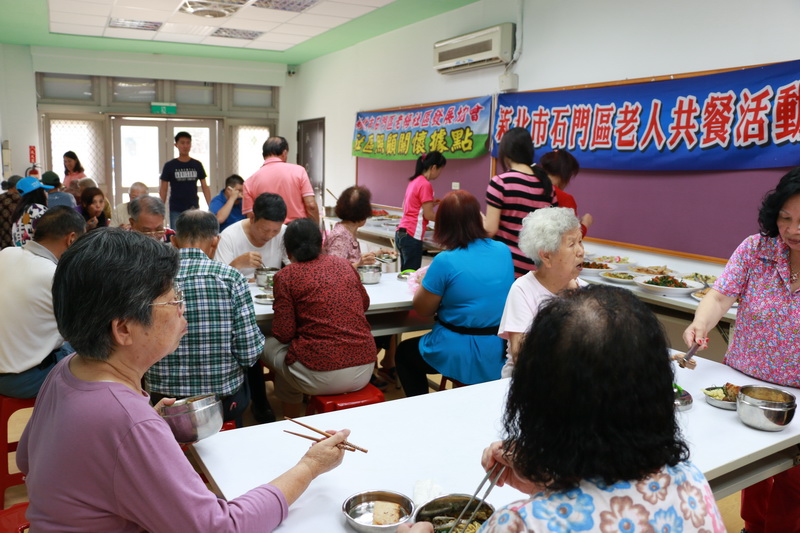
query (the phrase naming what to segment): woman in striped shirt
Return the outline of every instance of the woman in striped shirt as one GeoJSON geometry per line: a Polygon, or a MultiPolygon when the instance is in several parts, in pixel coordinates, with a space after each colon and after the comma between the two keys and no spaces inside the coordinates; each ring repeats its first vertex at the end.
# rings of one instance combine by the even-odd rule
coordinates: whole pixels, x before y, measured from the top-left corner
{"type": "Polygon", "coordinates": [[[511,129],[502,136],[498,152],[498,158],[505,171],[491,179],[486,193],[487,209],[485,220],[485,229],[489,235],[509,246],[514,264],[515,277],[519,277],[534,269],[533,261],[520,251],[518,243],[523,218],[537,209],[557,205],[554,189],[546,173],[534,165],[534,150],[530,131],[526,128],[519,127],[511,129]]]}

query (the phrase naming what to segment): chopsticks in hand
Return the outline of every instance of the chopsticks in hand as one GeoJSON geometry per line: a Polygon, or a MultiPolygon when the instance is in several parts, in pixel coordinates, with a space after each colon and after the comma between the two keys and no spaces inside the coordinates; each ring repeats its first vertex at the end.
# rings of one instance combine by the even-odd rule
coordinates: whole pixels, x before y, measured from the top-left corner
{"type": "MultiPolygon", "coordinates": [[[[300,425],[325,437],[326,438],[334,436],[327,432],[318,429],[298,421],[289,417],[285,417],[285,419],[300,425]]],[[[364,453],[368,453],[368,450],[355,445],[347,441],[345,441],[338,446],[347,451],[360,451],[364,453]]],[[[311,440],[318,442],[325,439],[321,439],[284,430],[285,432],[311,440]]]]}
{"type": "MultiPolygon", "coordinates": [[[[283,430],[284,432],[300,437],[316,442],[321,442],[325,438],[319,438],[306,435],[286,430],[283,430]]],[[[346,451],[351,451],[355,453],[356,449],[350,446],[343,444],[339,444],[338,447],[346,451]]]]}

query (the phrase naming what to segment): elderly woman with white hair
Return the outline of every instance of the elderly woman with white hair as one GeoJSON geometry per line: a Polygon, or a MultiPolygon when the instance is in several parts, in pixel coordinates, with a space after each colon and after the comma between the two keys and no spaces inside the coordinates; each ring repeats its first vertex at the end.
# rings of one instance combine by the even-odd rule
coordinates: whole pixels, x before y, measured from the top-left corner
{"type": "Polygon", "coordinates": [[[536,267],[536,271],[531,271],[516,280],[512,286],[506,301],[498,333],[500,337],[508,341],[507,360],[502,372],[502,377],[510,377],[522,341],[542,303],[566,289],[576,288],[587,284],[577,278],[581,270],[584,256],[580,223],[572,209],[555,207],[535,210],[523,219],[519,240],[519,249],[531,259],[536,267]]]}

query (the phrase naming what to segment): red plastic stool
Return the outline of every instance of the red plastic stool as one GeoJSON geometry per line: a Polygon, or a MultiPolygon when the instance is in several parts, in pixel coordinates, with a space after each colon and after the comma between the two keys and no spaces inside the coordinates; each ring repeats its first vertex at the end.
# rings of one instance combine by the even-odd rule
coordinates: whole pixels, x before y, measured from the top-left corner
{"type": "Polygon", "coordinates": [[[29,529],[30,525],[25,516],[26,511],[30,503],[27,502],[15,504],[11,507],[0,512],[0,531],[9,533],[13,532],[22,533],[29,529]]]}
{"type": "Polygon", "coordinates": [[[16,412],[20,410],[34,407],[35,398],[25,399],[18,399],[0,395],[0,463],[2,463],[2,467],[0,467],[0,505],[4,508],[5,494],[6,489],[13,486],[24,484],[24,478],[22,473],[18,473],[10,474],[8,464],[8,454],[17,451],[18,442],[9,442],[8,431],[8,423],[11,416],[16,412]]]}
{"type": "Polygon", "coordinates": [[[306,415],[342,410],[372,404],[379,403],[384,401],[384,394],[376,387],[368,383],[367,386],[357,391],[335,395],[327,395],[309,396],[306,415]]]}

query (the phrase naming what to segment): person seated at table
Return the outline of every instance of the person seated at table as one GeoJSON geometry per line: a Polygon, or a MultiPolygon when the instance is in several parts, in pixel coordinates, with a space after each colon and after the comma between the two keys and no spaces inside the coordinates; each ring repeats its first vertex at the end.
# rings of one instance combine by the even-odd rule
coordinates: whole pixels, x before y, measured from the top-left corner
{"type": "MultiPolygon", "coordinates": [[[[747,237],[734,252],[721,275],[699,305],[693,321],[682,336],[689,347],[696,341],[704,350],[708,343],[708,334],[735,302],[739,300],[735,329],[723,363],[758,379],[790,387],[800,387],[798,364],[800,357],[800,307],[798,303],[800,287],[800,167],[796,167],[783,176],[776,187],[764,196],[758,217],[760,233],[747,237]]],[[[748,533],[775,533],[800,530],[800,467],[795,467],[742,490],[741,515],[748,533]]]]}
{"type": "Polygon", "coordinates": [[[48,208],[52,208],[59,205],[64,205],[68,207],[75,208],[77,204],[73,195],[64,191],[58,174],[51,170],[42,173],[41,181],[44,185],[48,185],[52,187],[48,192],[48,208]]]}
{"type": "Polygon", "coordinates": [[[587,285],[578,276],[582,267],[584,253],[580,223],[571,209],[559,207],[537,210],[524,217],[519,237],[519,250],[533,260],[536,270],[516,279],[508,294],[498,332],[498,336],[508,341],[506,363],[502,371],[502,377],[510,377],[513,369],[522,340],[541,304],[566,289],[587,285]]]}
{"type": "Polygon", "coordinates": [[[283,223],[286,216],[286,204],[279,195],[272,193],[263,193],[256,198],[253,208],[253,219],[246,218],[230,226],[222,232],[220,242],[214,258],[235,268],[249,279],[254,278],[255,269],[261,266],[272,268],[280,268],[288,262],[283,246],[284,234],[286,227],[283,223]]]}
{"type": "Polygon", "coordinates": [[[165,204],[158,197],[146,195],[142,195],[135,198],[129,202],[130,226],[130,230],[143,234],[154,239],[165,243],[169,243],[175,234],[174,230],[164,227],[166,211],[165,204]]]}
{"type": "Polygon", "coordinates": [[[292,417],[301,415],[303,394],[316,395],[338,394],[360,390],[368,384],[375,366],[377,349],[364,313],[369,308],[369,298],[357,274],[348,261],[339,257],[321,254],[322,238],[317,223],[307,218],[293,220],[287,227],[284,236],[286,251],[292,263],[275,274],[272,334],[267,340],[263,357],[266,365],[275,372],[275,395],[283,404],[284,415],[292,417]]]}
{"type": "Polygon", "coordinates": [[[179,266],[179,251],[138,233],[115,228],[105,228],[86,234],[61,256],[53,284],[53,305],[59,329],[78,352],[62,360],[50,373],[37,398],[37,404],[20,440],[16,460],[25,477],[30,501],[26,516],[33,531],[147,531],[151,532],[272,531],[286,518],[288,508],[316,477],[340,464],[345,452],[337,447],[350,433],[346,429],[312,446],[295,466],[266,485],[261,485],[228,502],[209,491],[182,451],[165,420],[156,412],[172,402],[164,399],[154,410],[140,384],[146,369],[176,348],[187,329],[182,300],[173,285],[179,266]]]}
{"type": "Polygon", "coordinates": [[[414,309],[421,316],[437,316],[432,331],[423,336],[401,342],[397,350],[397,372],[407,397],[428,393],[427,374],[439,374],[465,384],[475,384],[500,378],[504,359],[504,342],[497,335],[506,297],[514,280],[514,273],[511,252],[505,244],[489,239],[483,227],[479,203],[473,195],[463,189],[448,193],[439,205],[435,220],[434,241],[446,250],[435,256],[413,298],[414,309]]]}
{"type": "Polygon", "coordinates": [[[245,218],[242,212],[242,199],[244,179],[236,173],[225,179],[225,188],[216,196],[211,201],[209,205],[209,211],[215,214],[220,225],[220,231],[223,231],[233,224],[245,218]]]}
{"type": "Polygon", "coordinates": [[[181,289],[185,303],[184,315],[189,323],[188,333],[182,338],[177,349],[153,365],[146,374],[146,387],[154,404],[164,397],[181,398],[209,393],[216,393],[222,399],[224,421],[237,421],[237,426],[241,426],[241,416],[251,401],[246,378],[247,370],[257,362],[266,340],[257,325],[251,297],[246,279],[232,267],[211,259],[219,241],[219,225],[216,217],[210,212],[193,209],[182,212],[176,223],[176,232],[173,243],[179,250],[181,260],[176,282],[181,289]]]}
{"type": "Polygon", "coordinates": [[[83,190],[81,194],[81,212],[86,222],[87,232],[99,228],[108,226],[108,221],[103,210],[105,203],[105,197],[101,189],[94,187],[90,187],[83,190]]]}
{"type": "MultiPolygon", "coordinates": [[[[323,245],[323,252],[327,254],[345,258],[355,267],[376,264],[375,252],[362,252],[357,236],[358,229],[364,226],[368,218],[372,215],[371,192],[366,187],[353,186],[344,190],[339,197],[335,209],[335,215],[342,220],[336,223],[333,228],[328,234],[323,245]]],[[[382,249],[378,253],[388,253],[395,255],[394,250],[382,249]]]]}
{"type": "MultiPolygon", "coordinates": [[[[571,208],[578,216],[577,205],[573,196],[564,191],[573,178],[579,173],[580,166],[576,158],[568,151],[561,149],[546,153],[539,159],[539,166],[547,175],[553,186],[556,196],[558,206],[571,208]]],[[[593,218],[591,214],[587,213],[580,217],[581,230],[584,237],[588,229],[593,223],[593,218]]]]}
{"type": "Polygon", "coordinates": [[[118,204],[113,210],[109,225],[113,227],[121,227],[124,229],[130,229],[130,225],[129,221],[130,217],[129,208],[130,201],[138,197],[150,193],[148,188],[143,182],[134,182],[129,189],[129,201],[118,204]]]}
{"type": "Polygon", "coordinates": [[[14,246],[21,246],[32,239],[39,219],[43,216],[47,209],[48,196],[46,191],[53,187],[42,184],[37,178],[29,176],[19,181],[16,187],[22,198],[15,208],[12,218],[13,223],[11,231],[14,246]]]}
{"type": "Polygon", "coordinates": [[[631,291],[603,285],[565,291],[559,298],[551,298],[542,306],[521,346],[508,393],[504,417],[504,439],[485,449],[481,465],[488,471],[498,463],[506,467],[497,484],[508,484],[531,497],[498,509],[480,531],[484,533],[500,533],[526,531],[642,531],[725,532],[711,489],[701,471],[689,461],[688,447],[682,439],[674,407],[673,374],[666,337],[655,315],[631,291]]]}

